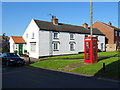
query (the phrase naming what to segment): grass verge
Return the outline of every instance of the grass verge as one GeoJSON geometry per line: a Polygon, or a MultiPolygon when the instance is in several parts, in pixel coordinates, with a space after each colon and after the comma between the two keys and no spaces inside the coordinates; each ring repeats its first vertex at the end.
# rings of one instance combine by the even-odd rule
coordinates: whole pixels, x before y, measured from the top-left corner
{"type": "Polygon", "coordinates": [[[53,69],[57,69],[58,71],[60,67],[61,68],[67,65],[78,63],[80,63],[84,61],[82,60],[58,60],[50,59],[52,60],[47,60],[38,62],[31,64],[30,65],[30,66],[39,67],[53,69]]]}
{"type": "MultiPolygon", "coordinates": [[[[53,59],[63,59],[76,58],[84,58],[84,53],[80,53],[82,54],[70,55],[59,56],[49,57],[45,59],[50,59],[48,60],[53,59]]],[[[118,52],[116,51],[113,51],[109,52],[98,52],[98,57],[103,57],[116,56],[118,55],[118,52]]]]}
{"type": "MultiPolygon", "coordinates": [[[[100,52],[98,53],[99,57],[108,57],[110,58],[102,59],[97,63],[92,64],[88,64],[81,66],[74,68],[76,69],[70,70],[70,72],[75,72],[88,75],[93,75],[98,77],[102,77],[115,79],[119,80],[118,79],[120,80],[120,69],[119,71],[120,67],[120,58],[118,57],[109,57],[112,56],[118,56],[118,52],[116,51],[112,52],[100,52]],[[104,72],[103,69],[103,63],[107,64],[106,65],[106,68],[104,72]]],[[[48,60],[40,61],[29,65],[31,66],[45,68],[50,69],[61,70],[65,71],[69,71],[69,70],[61,69],[59,68],[62,68],[68,65],[79,63],[83,63],[85,61],[82,59],[71,59],[71,60],[67,58],[80,58],[84,56],[83,54],[79,54],[77,55],[72,55],[62,56],[50,57],[46,59],[48,60]],[[65,59],[66,58],[68,59],[65,59]]]]}

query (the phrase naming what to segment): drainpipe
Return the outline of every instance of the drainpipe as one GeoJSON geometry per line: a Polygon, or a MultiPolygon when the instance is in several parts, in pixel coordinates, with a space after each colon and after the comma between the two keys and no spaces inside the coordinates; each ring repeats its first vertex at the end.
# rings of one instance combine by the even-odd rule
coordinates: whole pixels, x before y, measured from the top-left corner
{"type": "Polygon", "coordinates": [[[53,55],[52,42],[52,31],[50,31],[49,34],[49,55],[52,56],[53,55]]]}

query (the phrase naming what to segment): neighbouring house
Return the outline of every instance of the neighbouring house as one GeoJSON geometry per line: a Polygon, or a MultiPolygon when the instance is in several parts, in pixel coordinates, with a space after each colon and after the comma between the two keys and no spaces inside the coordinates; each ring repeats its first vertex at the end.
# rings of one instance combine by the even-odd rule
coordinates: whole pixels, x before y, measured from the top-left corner
{"type": "Polygon", "coordinates": [[[22,36],[11,36],[9,42],[10,40],[10,52],[15,52],[19,54],[19,55],[23,54],[23,53],[26,48],[24,47],[26,47],[26,43],[22,36]]]}
{"type": "MultiPolygon", "coordinates": [[[[52,17],[51,22],[42,21],[33,19],[31,21],[23,35],[24,36],[19,37],[19,39],[18,41],[17,39],[18,37],[14,37],[13,35],[10,39],[10,51],[13,52],[15,51],[17,46],[17,50],[20,50],[21,46],[19,45],[22,45],[22,52],[24,55],[24,50],[28,52],[29,52],[29,56],[34,58],[38,58],[44,56],[62,55],[73,54],[78,54],[80,52],[84,52],[84,37],[90,36],[90,31],[87,23],[84,23],[83,26],[70,25],[68,24],[59,23],[57,18],[56,17],[52,17]],[[16,42],[19,41],[21,42],[16,42]]],[[[97,29],[95,28],[93,28],[93,32],[94,36],[98,37],[98,46],[99,50],[104,51],[105,51],[105,35],[97,29]]]]}
{"type": "Polygon", "coordinates": [[[96,22],[93,24],[93,28],[96,28],[100,30],[105,36],[106,50],[107,51],[116,51],[118,46],[120,46],[120,29],[114,26],[113,27],[111,22],[108,23],[108,24],[100,22],[96,21],[98,22],[96,22]]]}
{"type": "Polygon", "coordinates": [[[0,35],[0,53],[7,52],[9,52],[10,45],[9,44],[9,39],[10,39],[7,35],[6,37],[4,33],[1,37],[0,35]]]}

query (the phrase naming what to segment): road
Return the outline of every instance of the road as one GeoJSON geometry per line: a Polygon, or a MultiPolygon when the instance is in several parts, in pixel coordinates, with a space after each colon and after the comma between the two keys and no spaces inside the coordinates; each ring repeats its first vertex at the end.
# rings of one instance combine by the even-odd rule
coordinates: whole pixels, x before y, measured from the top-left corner
{"type": "Polygon", "coordinates": [[[66,73],[62,72],[55,71],[49,70],[38,68],[26,66],[13,67],[9,67],[3,66],[2,71],[2,88],[118,88],[119,84],[118,82],[114,81],[105,80],[99,79],[93,77],[89,77],[71,74],[66,73]]]}

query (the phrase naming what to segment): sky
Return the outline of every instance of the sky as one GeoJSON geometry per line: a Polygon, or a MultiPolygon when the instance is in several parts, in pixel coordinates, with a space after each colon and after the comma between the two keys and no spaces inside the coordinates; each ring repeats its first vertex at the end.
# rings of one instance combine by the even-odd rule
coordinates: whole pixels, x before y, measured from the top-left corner
{"type": "MultiPolygon", "coordinates": [[[[90,25],[89,20],[90,22],[90,3],[88,2],[2,2],[2,33],[6,33],[6,35],[11,36],[22,36],[25,31],[31,20],[31,19],[35,19],[39,20],[46,21],[50,22],[51,21],[51,17],[49,14],[55,15],[59,20],[60,23],[70,24],[75,25],[82,26],[83,23],[88,23],[88,25],[90,25]]],[[[99,21],[101,22],[108,23],[109,21],[112,22],[112,25],[118,27],[118,2],[94,2],[93,5],[93,22],[99,21]]]]}

